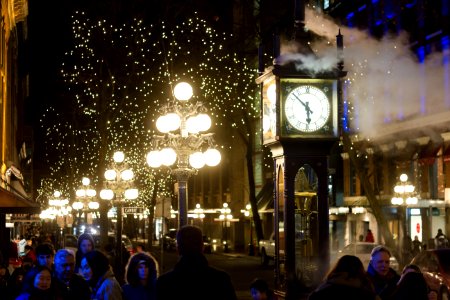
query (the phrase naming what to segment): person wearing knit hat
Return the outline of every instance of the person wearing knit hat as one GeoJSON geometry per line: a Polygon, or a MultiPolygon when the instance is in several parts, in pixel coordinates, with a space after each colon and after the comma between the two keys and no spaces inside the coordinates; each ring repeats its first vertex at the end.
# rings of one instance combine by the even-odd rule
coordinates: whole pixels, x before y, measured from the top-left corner
{"type": "Polygon", "coordinates": [[[78,274],[81,263],[81,261],[85,254],[94,250],[95,246],[94,238],[93,238],[91,234],[87,233],[83,233],[78,237],[77,250],[76,255],[76,259],[75,272],[78,274]]]}

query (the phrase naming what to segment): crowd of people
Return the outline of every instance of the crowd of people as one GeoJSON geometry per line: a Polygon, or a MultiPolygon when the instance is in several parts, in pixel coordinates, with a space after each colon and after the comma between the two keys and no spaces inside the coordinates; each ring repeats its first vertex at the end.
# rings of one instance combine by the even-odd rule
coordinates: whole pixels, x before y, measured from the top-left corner
{"type": "Polygon", "coordinates": [[[406,265],[400,275],[390,267],[390,262],[391,252],[384,246],[380,245],[373,248],[371,254],[371,258],[367,271],[358,257],[350,255],[345,255],[341,257],[331,269],[327,275],[323,283],[314,291],[308,297],[309,300],[327,299],[346,299],[351,300],[355,299],[402,300],[434,300],[438,299],[437,291],[430,290],[419,267],[415,265],[406,265]]]}
{"type": "Polygon", "coordinates": [[[78,240],[78,248],[75,254],[72,250],[64,249],[56,250],[50,241],[40,243],[34,248],[28,245],[23,248],[21,259],[21,264],[10,272],[7,262],[0,263],[0,298],[7,300],[69,300],[108,299],[112,300],[131,299],[156,299],[156,279],[158,275],[158,263],[151,254],[142,251],[131,256],[124,267],[125,275],[123,281],[119,282],[111,267],[115,261],[107,252],[95,249],[94,239],[88,234],[82,234],[78,240]]]}
{"type": "MultiPolygon", "coordinates": [[[[1,299],[10,300],[58,300],[62,299],[73,300],[96,299],[100,300],[171,299],[210,299],[214,295],[213,299],[235,300],[237,297],[229,274],[209,265],[203,253],[203,234],[198,227],[188,225],[181,228],[177,235],[178,261],[172,270],[160,276],[158,264],[155,258],[141,247],[138,252],[129,257],[125,266],[123,279],[117,277],[112,267],[114,263],[106,252],[95,249],[94,239],[88,234],[81,235],[78,240],[78,248],[76,252],[66,249],[55,250],[51,243],[45,242],[34,247],[24,248],[21,267],[15,268],[10,276],[7,266],[0,265],[0,291],[1,299]]],[[[330,270],[322,283],[307,296],[310,300],[339,298],[344,299],[365,299],[398,300],[404,299],[431,300],[437,299],[437,292],[429,289],[419,267],[415,265],[407,265],[400,276],[390,266],[391,253],[385,246],[379,245],[372,250],[370,262],[367,271],[358,257],[351,255],[342,256],[330,270]]],[[[265,281],[257,278],[250,284],[249,291],[253,300],[274,299],[274,294],[265,281]]]]}
{"type": "Polygon", "coordinates": [[[21,267],[15,268],[10,277],[8,268],[4,265],[0,269],[0,298],[7,300],[86,300],[90,299],[105,300],[166,299],[210,299],[212,295],[216,295],[213,299],[237,299],[230,276],[226,272],[210,267],[202,252],[203,244],[203,236],[201,230],[194,226],[186,226],[178,231],[177,241],[180,258],[173,270],[160,276],[157,260],[150,253],[143,251],[142,245],[140,251],[130,256],[124,268],[125,275],[122,281],[116,275],[113,268],[114,262],[108,255],[108,251],[101,251],[95,248],[94,239],[88,234],[81,235],[78,239],[78,246],[76,254],[71,250],[65,249],[60,249],[56,251],[51,243],[45,242],[23,252],[21,267]],[[191,288],[200,285],[204,287],[200,290],[191,288]]]}

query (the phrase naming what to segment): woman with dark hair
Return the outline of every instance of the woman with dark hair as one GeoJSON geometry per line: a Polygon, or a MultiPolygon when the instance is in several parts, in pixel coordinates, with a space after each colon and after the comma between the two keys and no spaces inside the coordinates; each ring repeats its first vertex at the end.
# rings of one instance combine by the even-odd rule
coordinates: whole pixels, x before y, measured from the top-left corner
{"type": "Polygon", "coordinates": [[[430,291],[420,269],[417,265],[411,264],[404,267],[402,274],[396,288],[393,293],[388,299],[391,300],[424,300],[437,299],[437,293],[434,291],[430,291]]]}
{"type": "Polygon", "coordinates": [[[51,300],[55,299],[54,293],[52,292],[51,285],[51,270],[46,266],[36,266],[26,273],[25,278],[23,284],[23,292],[15,300],[51,300]]]}
{"type": "Polygon", "coordinates": [[[324,282],[314,291],[310,294],[308,299],[312,300],[321,299],[345,299],[350,300],[369,299],[376,299],[375,291],[368,277],[361,261],[358,257],[350,255],[344,255],[338,260],[333,268],[329,272],[325,278],[324,282]]]}
{"type": "Polygon", "coordinates": [[[105,254],[97,250],[94,250],[85,254],[81,261],[80,272],[92,289],[92,299],[103,300],[122,300],[122,290],[112,271],[108,259],[105,254]]]}
{"type": "Polygon", "coordinates": [[[143,299],[156,299],[156,280],[158,276],[158,266],[156,260],[149,254],[145,252],[140,252],[131,256],[126,266],[126,272],[125,274],[126,284],[122,287],[123,291],[124,299],[128,300],[143,299]]]}
{"type": "Polygon", "coordinates": [[[82,233],[78,238],[77,244],[77,248],[75,260],[75,273],[78,273],[80,268],[81,262],[81,260],[85,254],[95,249],[95,243],[93,238],[91,234],[87,233],[82,233]]]}

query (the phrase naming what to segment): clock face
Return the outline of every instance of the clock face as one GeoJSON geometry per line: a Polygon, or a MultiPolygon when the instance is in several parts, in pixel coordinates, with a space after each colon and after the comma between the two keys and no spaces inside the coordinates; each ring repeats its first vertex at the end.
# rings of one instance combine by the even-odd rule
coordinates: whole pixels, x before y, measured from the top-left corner
{"type": "Polygon", "coordinates": [[[311,85],[304,85],[295,88],[287,95],[284,107],[286,118],[290,125],[296,129],[303,132],[314,132],[320,129],[326,125],[331,112],[329,99],[321,89],[311,85]]]}

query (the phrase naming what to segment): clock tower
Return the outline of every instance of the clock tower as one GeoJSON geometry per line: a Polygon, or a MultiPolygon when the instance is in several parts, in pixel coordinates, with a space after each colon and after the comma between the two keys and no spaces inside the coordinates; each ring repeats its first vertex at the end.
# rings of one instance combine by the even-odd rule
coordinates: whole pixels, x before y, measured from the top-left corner
{"type": "MultiPolygon", "coordinates": [[[[337,38],[338,64],[332,69],[312,75],[311,71],[303,69],[298,70],[294,62],[281,65],[276,63],[267,69],[256,81],[261,87],[262,143],[271,149],[274,166],[274,210],[275,254],[275,292],[279,298],[296,299],[303,293],[308,293],[318,285],[324,277],[330,266],[329,223],[329,182],[328,161],[331,148],[339,142],[341,126],[340,124],[342,107],[342,81],[346,73],[343,69],[342,51],[343,47],[343,38],[339,31],[337,38]]],[[[303,39],[296,42],[307,44],[303,39]]]]}

